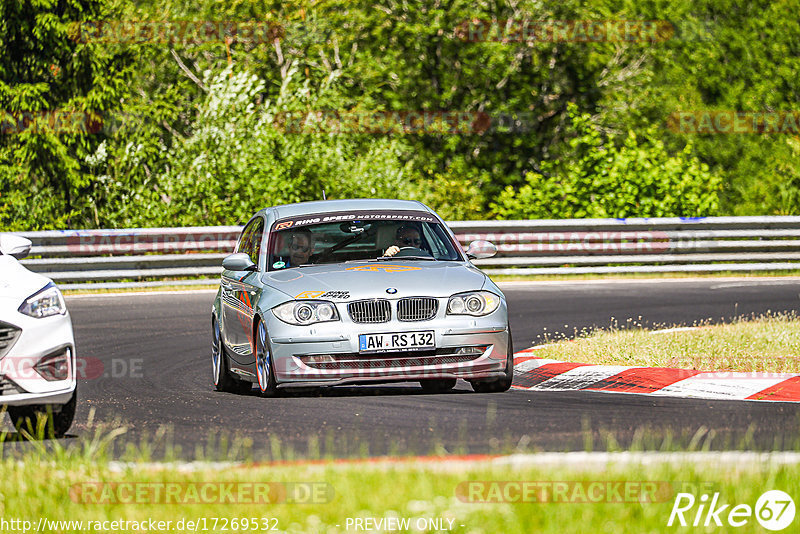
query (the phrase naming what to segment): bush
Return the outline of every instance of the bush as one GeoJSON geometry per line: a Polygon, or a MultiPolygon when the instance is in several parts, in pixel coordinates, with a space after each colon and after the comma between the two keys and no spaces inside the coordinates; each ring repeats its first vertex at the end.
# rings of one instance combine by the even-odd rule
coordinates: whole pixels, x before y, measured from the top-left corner
{"type": "Polygon", "coordinates": [[[487,218],[484,208],[484,197],[481,186],[489,181],[488,172],[469,169],[467,164],[460,157],[452,163],[444,173],[438,172],[428,169],[421,171],[422,177],[415,180],[410,187],[410,198],[421,201],[432,208],[446,221],[471,220],[479,220],[487,218]]]}
{"type": "Polygon", "coordinates": [[[578,114],[574,105],[569,108],[573,138],[570,142],[569,160],[561,162],[546,161],[541,163],[540,170],[526,173],[526,183],[518,189],[508,186],[491,206],[497,217],[503,219],[645,217],[684,216],[712,216],[718,213],[721,180],[694,156],[691,144],[687,144],[683,150],[673,155],[669,154],[653,128],[640,137],[630,131],[618,147],[614,137],[605,138],[592,124],[589,114],[578,114]]]}

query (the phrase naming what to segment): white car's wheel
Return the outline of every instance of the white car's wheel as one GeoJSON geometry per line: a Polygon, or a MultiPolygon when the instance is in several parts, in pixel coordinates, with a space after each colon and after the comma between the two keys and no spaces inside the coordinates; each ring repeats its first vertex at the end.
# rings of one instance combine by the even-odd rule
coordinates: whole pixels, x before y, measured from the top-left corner
{"type": "Polygon", "coordinates": [[[17,432],[24,431],[36,437],[38,419],[43,416],[47,419],[43,437],[48,438],[52,437],[59,438],[63,437],[69,429],[74,419],[77,402],[77,386],[69,401],[60,407],[50,405],[8,406],[8,413],[17,432]]]}
{"type": "Polygon", "coordinates": [[[256,371],[259,389],[259,393],[263,396],[273,396],[277,391],[273,365],[272,366],[270,346],[267,336],[266,328],[263,322],[259,321],[256,330],[256,371]]]}

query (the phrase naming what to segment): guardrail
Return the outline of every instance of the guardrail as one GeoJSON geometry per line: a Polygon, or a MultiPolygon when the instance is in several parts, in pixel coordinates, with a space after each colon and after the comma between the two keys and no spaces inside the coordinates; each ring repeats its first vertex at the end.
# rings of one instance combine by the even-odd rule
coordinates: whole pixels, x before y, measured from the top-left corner
{"type": "MultiPolygon", "coordinates": [[[[656,218],[499,221],[460,221],[448,223],[464,246],[475,239],[486,239],[498,245],[498,256],[473,262],[488,274],[515,275],[645,272],[650,273],[677,272],[766,271],[800,269],[800,216],[759,217],[656,218]]],[[[165,284],[163,279],[207,277],[199,280],[172,280],[170,284],[191,284],[208,283],[221,272],[221,259],[233,250],[242,227],[237,226],[104,230],[69,230],[19,233],[33,241],[31,258],[22,261],[31,270],[45,274],[67,288],[92,287],[138,286],[165,284]],[[141,279],[161,279],[146,282],[141,279]]]]}

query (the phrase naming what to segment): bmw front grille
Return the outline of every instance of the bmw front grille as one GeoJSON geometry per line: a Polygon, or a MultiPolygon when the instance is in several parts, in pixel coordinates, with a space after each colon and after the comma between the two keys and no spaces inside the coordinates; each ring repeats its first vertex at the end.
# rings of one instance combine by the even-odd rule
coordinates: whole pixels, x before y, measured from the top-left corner
{"type": "Polygon", "coordinates": [[[398,301],[397,316],[398,320],[403,321],[423,321],[432,319],[435,317],[438,307],[438,299],[426,297],[427,298],[416,297],[414,298],[403,298],[398,301]]]}
{"type": "Polygon", "coordinates": [[[390,302],[385,299],[375,299],[371,300],[365,300],[350,302],[347,307],[350,316],[354,323],[381,323],[390,321],[391,315],[391,311],[390,302]]]}

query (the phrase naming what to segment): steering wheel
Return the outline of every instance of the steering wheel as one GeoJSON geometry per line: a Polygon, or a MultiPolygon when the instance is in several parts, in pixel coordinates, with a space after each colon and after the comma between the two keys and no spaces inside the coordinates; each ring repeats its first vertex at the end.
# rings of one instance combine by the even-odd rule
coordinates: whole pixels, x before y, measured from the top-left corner
{"type": "Polygon", "coordinates": [[[401,247],[398,251],[393,257],[416,256],[420,255],[420,253],[426,256],[432,256],[428,252],[420,248],[415,247],[411,246],[406,246],[405,247],[401,247]],[[403,253],[403,251],[410,251],[415,251],[412,253],[403,253]]]}

